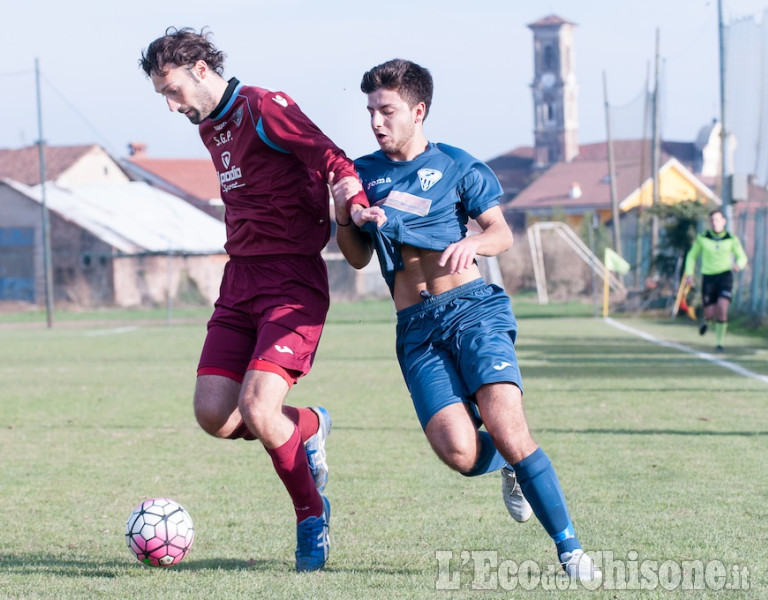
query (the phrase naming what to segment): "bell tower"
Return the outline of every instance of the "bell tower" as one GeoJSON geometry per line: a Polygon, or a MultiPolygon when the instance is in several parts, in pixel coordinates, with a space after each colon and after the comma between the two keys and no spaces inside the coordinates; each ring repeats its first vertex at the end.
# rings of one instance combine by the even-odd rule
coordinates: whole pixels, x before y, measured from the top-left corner
{"type": "Polygon", "coordinates": [[[533,32],[534,40],[534,79],[531,85],[533,97],[534,119],[534,160],[536,168],[546,168],[557,162],[571,162],[578,154],[578,89],[576,81],[573,47],[573,30],[576,25],[553,14],[528,25],[533,32]]]}

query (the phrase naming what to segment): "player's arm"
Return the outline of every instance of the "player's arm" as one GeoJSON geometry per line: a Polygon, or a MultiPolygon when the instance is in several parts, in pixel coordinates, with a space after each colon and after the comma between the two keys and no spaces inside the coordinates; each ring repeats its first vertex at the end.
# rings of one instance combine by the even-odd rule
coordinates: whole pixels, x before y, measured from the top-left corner
{"type": "Polygon", "coordinates": [[[495,256],[509,249],[513,242],[513,236],[499,205],[499,200],[504,194],[495,174],[486,164],[457,149],[449,149],[457,164],[464,165],[464,174],[457,188],[461,201],[469,216],[475,219],[483,232],[479,234],[467,236],[461,240],[448,246],[438,262],[442,266],[448,265],[451,273],[461,272],[473,264],[477,256],[495,256]]]}
{"type": "Polygon", "coordinates": [[[735,237],[733,239],[733,244],[732,248],[735,261],[734,271],[738,272],[742,270],[747,266],[748,262],[748,258],[739,239],[735,237]]]}
{"type": "Polygon", "coordinates": [[[499,206],[495,204],[476,217],[476,221],[483,231],[478,234],[468,236],[459,241],[448,246],[442,255],[439,262],[440,266],[449,266],[451,273],[459,273],[473,264],[477,256],[495,256],[509,249],[513,243],[513,235],[507,223],[499,206]]]}
{"type": "Polygon", "coordinates": [[[260,125],[261,129],[268,139],[280,148],[293,154],[310,169],[316,171],[331,185],[346,180],[348,184],[346,201],[338,206],[348,211],[340,222],[345,222],[349,215],[349,209],[354,203],[367,208],[369,205],[353,163],[340,148],[333,143],[303,112],[287,94],[275,92],[267,94],[262,101],[260,125]]]}
{"type": "Polygon", "coordinates": [[[701,245],[700,238],[697,234],[692,246],[688,252],[685,259],[684,273],[689,284],[692,283],[695,270],[696,262],[701,251],[701,245]]]}
{"type": "Polygon", "coordinates": [[[345,258],[351,266],[357,269],[361,269],[369,263],[373,253],[373,246],[371,238],[359,229],[367,222],[374,222],[379,226],[386,221],[386,216],[383,210],[378,207],[363,206],[355,201],[359,180],[346,177],[336,182],[334,172],[329,175],[329,182],[334,202],[334,208],[337,225],[336,234],[337,243],[345,258]]]}

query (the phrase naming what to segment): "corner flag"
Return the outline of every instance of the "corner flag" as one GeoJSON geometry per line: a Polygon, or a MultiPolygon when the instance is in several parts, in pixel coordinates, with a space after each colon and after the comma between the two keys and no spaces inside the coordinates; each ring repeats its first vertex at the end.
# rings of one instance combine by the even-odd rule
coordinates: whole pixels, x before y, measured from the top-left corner
{"type": "Polygon", "coordinates": [[[609,313],[609,278],[610,270],[618,274],[623,275],[629,272],[631,267],[629,263],[625,260],[617,253],[606,246],[604,256],[604,273],[603,278],[604,282],[603,299],[603,317],[607,317],[609,313]]]}
{"type": "Polygon", "coordinates": [[[607,269],[622,275],[626,274],[630,271],[631,265],[625,260],[617,253],[611,249],[607,247],[605,248],[604,263],[607,269]]]}

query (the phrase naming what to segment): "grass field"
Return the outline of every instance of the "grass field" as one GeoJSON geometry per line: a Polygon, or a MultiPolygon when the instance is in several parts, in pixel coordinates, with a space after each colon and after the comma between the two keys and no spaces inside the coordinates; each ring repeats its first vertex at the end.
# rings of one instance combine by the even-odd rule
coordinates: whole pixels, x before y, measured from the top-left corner
{"type": "MultiPolygon", "coordinates": [[[[536,520],[516,525],[503,508],[497,474],[467,480],[441,465],[431,452],[415,418],[394,358],[393,311],[388,301],[334,306],[313,372],[290,393],[293,405],[324,404],[334,417],[334,428],[328,444],[331,477],[326,491],[332,503],[332,555],[324,572],[293,573],[294,519],[288,499],[259,443],[218,441],[203,434],[190,412],[196,362],[204,333],[204,314],[191,312],[169,326],[158,313],[154,324],[134,315],[111,321],[92,315],[59,320],[52,330],[4,315],[0,333],[0,598],[217,599],[221,598],[320,599],[521,598],[567,598],[768,597],[767,545],[768,384],[685,352],[646,341],[591,316],[591,310],[515,305],[520,327],[518,350],[525,385],[527,414],[535,437],[555,464],[583,545],[613,563],[605,581],[643,582],[654,590],[552,591],[550,583],[513,578],[515,568],[536,565],[545,572],[557,562],[552,544],[536,520]],[[163,495],[185,504],[196,524],[196,543],[186,560],[172,569],[152,569],[135,560],[124,545],[124,524],[132,508],[144,498],[163,495]],[[686,581],[706,588],[685,592],[686,581]],[[485,569],[483,559],[498,561],[485,569]]],[[[715,343],[684,321],[618,320],[653,336],[709,352],[715,343]]],[[[768,344],[765,339],[729,334],[727,359],[763,376],[768,375],[768,344]]]]}

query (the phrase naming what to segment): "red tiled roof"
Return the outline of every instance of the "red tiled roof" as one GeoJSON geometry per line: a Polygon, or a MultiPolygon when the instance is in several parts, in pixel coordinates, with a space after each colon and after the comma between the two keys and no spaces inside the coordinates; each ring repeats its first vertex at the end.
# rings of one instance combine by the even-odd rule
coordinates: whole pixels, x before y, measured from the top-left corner
{"type": "MultiPolygon", "coordinates": [[[[556,163],[516,196],[509,204],[507,208],[511,210],[524,210],[549,209],[556,207],[579,208],[595,208],[610,207],[610,187],[607,177],[608,167],[605,161],[576,161],[569,163],[556,163]],[[577,185],[581,191],[580,197],[571,197],[571,188],[577,185]]],[[[639,166],[623,163],[617,169],[617,195],[622,199],[639,185],[639,166]],[[626,193],[621,194],[626,188],[626,193]]]]}
{"type": "Polygon", "coordinates": [[[575,23],[566,20],[556,15],[552,14],[527,25],[530,29],[531,27],[554,26],[559,26],[567,24],[571,25],[575,25],[575,23]]]}
{"type": "MultiPolygon", "coordinates": [[[[530,210],[559,207],[580,209],[610,207],[610,188],[608,176],[607,142],[580,145],[578,155],[571,163],[556,163],[545,171],[535,172],[533,165],[533,147],[520,147],[489,161],[488,165],[494,170],[511,201],[505,207],[509,210],[530,210]],[[571,187],[577,183],[582,192],[579,198],[570,197],[571,187]]],[[[617,194],[620,200],[625,198],[651,176],[651,140],[614,140],[613,149],[616,172],[617,194]]],[[[665,164],[673,157],[693,172],[696,153],[694,144],[683,142],[663,142],[659,165],[665,164]]]]}
{"type": "Polygon", "coordinates": [[[134,156],[126,159],[127,163],[132,164],[179,189],[194,198],[204,201],[220,197],[220,187],[219,180],[214,166],[210,159],[170,159],[139,157],[134,156]]]}
{"type": "MultiPolygon", "coordinates": [[[[38,185],[40,181],[39,147],[35,145],[19,149],[0,149],[0,177],[6,177],[27,185],[38,185]]],[[[46,181],[54,181],[85,155],[98,146],[92,145],[82,145],[80,146],[44,146],[44,153],[46,173],[46,181]]]]}
{"type": "MultiPolygon", "coordinates": [[[[646,162],[650,162],[652,144],[652,140],[631,139],[629,140],[614,140],[612,144],[614,157],[616,161],[627,159],[639,160],[644,154],[646,162]]],[[[697,153],[694,143],[669,141],[661,141],[662,163],[672,155],[692,171],[697,153]]],[[[573,160],[578,161],[607,160],[607,142],[596,143],[580,145],[578,156],[573,160]]]]}

